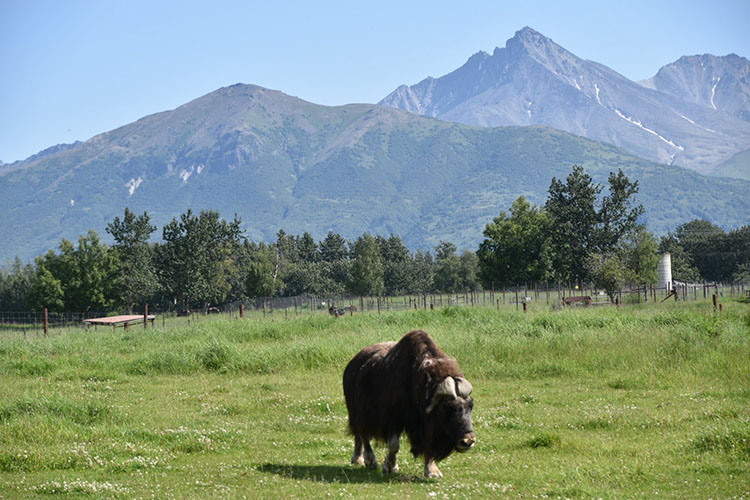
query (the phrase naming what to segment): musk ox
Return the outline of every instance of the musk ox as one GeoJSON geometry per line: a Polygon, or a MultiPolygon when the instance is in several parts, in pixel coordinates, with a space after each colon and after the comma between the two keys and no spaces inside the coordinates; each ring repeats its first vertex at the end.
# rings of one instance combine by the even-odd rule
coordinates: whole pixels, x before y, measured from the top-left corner
{"type": "Polygon", "coordinates": [[[424,475],[429,478],[443,476],[436,464],[454,451],[467,452],[474,444],[476,439],[471,420],[473,401],[471,397],[472,385],[464,378],[455,359],[448,357],[425,331],[415,330],[408,333],[398,342],[389,342],[371,345],[361,350],[346,366],[343,377],[343,385],[349,420],[349,429],[354,438],[353,464],[364,465],[371,469],[377,469],[377,461],[369,440],[375,439],[386,443],[388,449],[382,468],[384,473],[398,472],[396,455],[399,450],[399,436],[405,431],[409,439],[414,457],[424,456],[424,475]]]}

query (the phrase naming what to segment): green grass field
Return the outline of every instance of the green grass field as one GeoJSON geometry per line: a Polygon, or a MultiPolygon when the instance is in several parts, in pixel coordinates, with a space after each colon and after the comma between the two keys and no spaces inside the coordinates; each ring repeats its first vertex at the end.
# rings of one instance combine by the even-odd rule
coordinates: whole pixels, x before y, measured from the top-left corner
{"type": "MultiPolygon", "coordinates": [[[[322,315],[239,320],[205,319],[195,325],[152,329],[76,331],[47,338],[0,337],[0,498],[311,498],[334,497],[383,498],[750,498],[750,305],[726,300],[721,314],[714,315],[708,302],[551,311],[532,310],[527,314],[485,308],[464,308],[359,314],[338,319],[322,315]],[[467,454],[454,454],[439,465],[445,478],[425,481],[404,437],[398,475],[385,476],[349,465],[353,442],[346,434],[346,413],[341,386],[343,367],[360,348],[373,342],[396,339],[412,328],[425,328],[445,351],[456,358],[474,387],[477,446],[467,454]]],[[[386,449],[380,444],[375,450],[381,461],[386,449]]]]}

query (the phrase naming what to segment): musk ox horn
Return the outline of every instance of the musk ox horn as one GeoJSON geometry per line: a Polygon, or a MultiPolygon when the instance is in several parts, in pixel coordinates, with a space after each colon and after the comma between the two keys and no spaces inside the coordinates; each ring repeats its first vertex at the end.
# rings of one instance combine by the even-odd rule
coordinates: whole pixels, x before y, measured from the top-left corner
{"type": "Polygon", "coordinates": [[[463,378],[457,377],[456,380],[457,392],[458,396],[465,399],[470,395],[473,390],[471,383],[467,380],[463,378]]]}
{"type": "Polygon", "coordinates": [[[448,376],[438,385],[431,401],[426,410],[426,413],[431,413],[431,412],[442,398],[448,396],[456,397],[455,381],[452,377],[448,376]]]}

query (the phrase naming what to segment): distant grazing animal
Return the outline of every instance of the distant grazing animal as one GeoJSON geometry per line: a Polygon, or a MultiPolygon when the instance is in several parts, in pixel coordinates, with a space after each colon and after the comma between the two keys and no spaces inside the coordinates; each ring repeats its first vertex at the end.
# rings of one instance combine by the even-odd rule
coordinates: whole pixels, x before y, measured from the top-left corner
{"type": "Polygon", "coordinates": [[[415,330],[406,334],[400,341],[375,344],[362,349],[346,366],[343,377],[343,385],[349,420],[349,429],[355,440],[352,463],[377,469],[377,460],[369,442],[373,438],[386,443],[388,449],[382,468],[384,473],[398,472],[397,457],[400,434],[405,431],[409,439],[414,457],[424,456],[424,476],[430,478],[443,476],[436,464],[454,451],[467,452],[476,441],[471,418],[473,405],[472,386],[463,376],[455,359],[448,357],[425,331],[415,330]]]}
{"type": "Polygon", "coordinates": [[[336,317],[344,316],[347,311],[351,313],[356,311],[356,306],[352,305],[346,306],[342,308],[335,308],[332,304],[329,308],[329,314],[336,317]]]}
{"type": "Polygon", "coordinates": [[[338,318],[338,317],[343,316],[347,313],[345,309],[336,308],[330,305],[329,310],[329,314],[338,318]]]}

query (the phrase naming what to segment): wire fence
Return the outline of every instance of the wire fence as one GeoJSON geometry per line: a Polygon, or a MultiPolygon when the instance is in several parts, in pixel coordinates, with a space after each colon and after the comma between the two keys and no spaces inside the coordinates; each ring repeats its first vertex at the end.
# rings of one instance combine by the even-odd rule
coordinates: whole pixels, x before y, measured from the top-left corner
{"type": "Polygon", "coordinates": [[[24,338],[57,335],[83,329],[96,331],[101,328],[132,328],[139,325],[161,328],[192,325],[215,318],[233,319],[279,317],[289,318],[304,315],[322,314],[340,316],[403,310],[431,310],[448,307],[491,307],[499,309],[523,311],[542,308],[553,309],[581,306],[616,306],[633,304],[656,303],[672,300],[682,301],[713,300],[716,308],[716,298],[738,296],[750,296],[750,286],[744,282],[734,283],[706,283],[694,284],[675,282],[670,287],[630,286],[618,291],[613,300],[602,290],[595,287],[542,283],[500,287],[483,290],[446,294],[432,294],[368,297],[341,295],[304,295],[293,297],[271,297],[228,303],[201,311],[150,310],[150,314],[156,316],[147,324],[138,313],[125,322],[112,325],[91,324],[85,320],[110,317],[119,313],[95,311],[65,313],[37,311],[14,312],[0,311],[0,332],[7,336],[24,338]]]}

